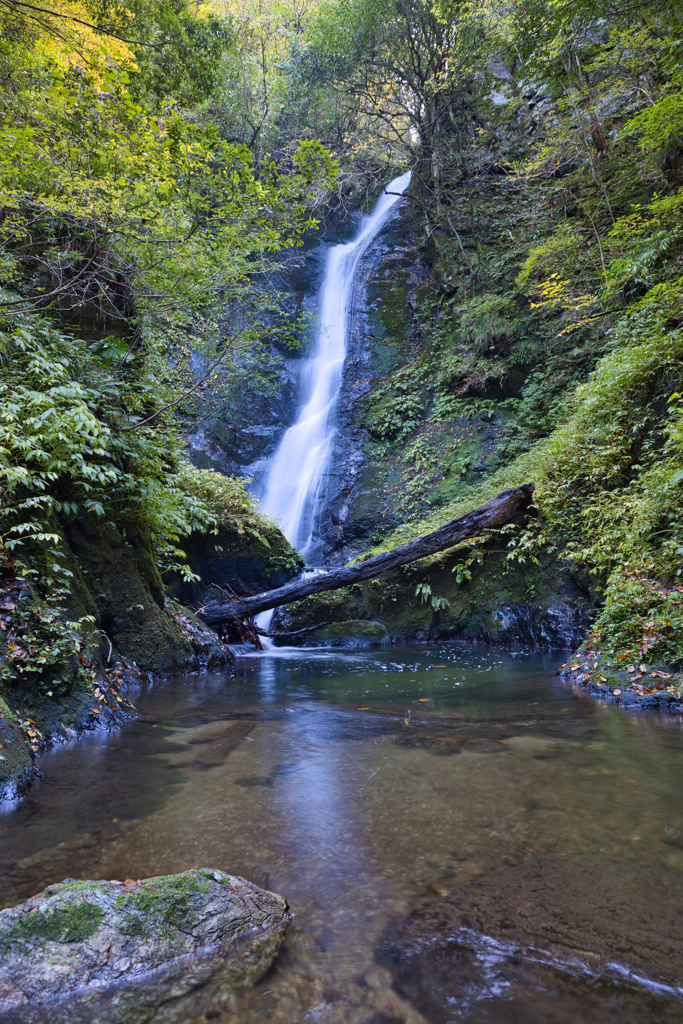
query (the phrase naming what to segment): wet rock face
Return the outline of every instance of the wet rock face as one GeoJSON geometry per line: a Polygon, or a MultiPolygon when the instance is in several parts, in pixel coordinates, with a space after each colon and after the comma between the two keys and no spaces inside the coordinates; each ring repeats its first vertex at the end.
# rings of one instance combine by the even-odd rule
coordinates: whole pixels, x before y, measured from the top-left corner
{"type": "Polygon", "coordinates": [[[281,630],[293,631],[325,622],[331,625],[301,638],[312,646],[330,642],[325,638],[332,624],[344,624],[345,636],[352,637],[368,623],[383,625],[392,641],[398,643],[458,639],[501,645],[516,645],[536,649],[570,649],[577,646],[586,635],[593,610],[587,595],[572,577],[565,566],[549,557],[541,558],[538,565],[508,565],[504,553],[490,546],[481,565],[471,564],[471,579],[458,583],[457,570],[468,553],[462,548],[431,562],[409,565],[353,587],[311,596],[279,610],[273,623],[281,630]]]}
{"type": "Polygon", "coordinates": [[[15,908],[0,912],[0,1020],[16,1022],[97,1020],[135,1022],[150,1019],[159,1003],[178,997],[221,974],[224,989],[252,986],[266,972],[283,939],[289,918],[285,899],[218,870],[194,869],[178,875],[162,876],[127,885],[113,882],[64,880],[15,908]]]}
{"type": "MultiPolygon", "coordinates": [[[[281,318],[274,318],[259,348],[236,351],[233,364],[217,372],[212,385],[196,396],[196,413],[187,421],[189,453],[195,465],[233,475],[253,477],[254,493],[261,497],[269,463],[285,431],[295,420],[299,398],[301,370],[310,351],[317,312],[317,293],[321,281],[327,249],[331,241],[328,232],[312,231],[305,238],[303,247],[290,255],[289,264],[273,276],[272,282],[284,303],[281,318]],[[303,316],[303,322],[294,330],[299,343],[292,343],[292,326],[303,316]]],[[[204,363],[197,362],[194,369],[198,376],[204,371],[204,363]]]]}
{"type": "MultiPolygon", "coordinates": [[[[509,869],[457,890],[441,901],[426,903],[387,927],[377,952],[377,961],[392,972],[395,988],[433,1024],[446,1024],[454,1019],[499,1024],[548,1024],[575,1024],[586,1019],[604,1024],[642,1024],[644,1020],[679,1021],[683,1012],[679,984],[683,969],[680,941],[680,922],[674,898],[668,920],[654,917],[651,906],[661,906],[661,896],[651,890],[666,883],[645,877],[636,867],[548,858],[509,869]],[[633,889],[623,885],[624,871],[633,875],[633,889]]],[[[674,882],[672,896],[680,895],[680,885],[674,882]]]]}
{"type": "Polygon", "coordinates": [[[179,583],[176,577],[168,583],[175,594],[185,604],[207,603],[219,596],[212,584],[231,589],[235,594],[252,594],[277,588],[298,577],[304,565],[303,559],[286,539],[278,526],[263,524],[258,537],[244,533],[240,534],[236,528],[223,523],[214,534],[193,534],[183,542],[191,570],[200,577],[200,581],[179,583]]]}
{"type": "Polygon", "coordinates": [[[337,428],[332,457],[324,482],[318,526],[320,537],[319,561],[329,564],[343,564],[366,546],[369,535],[378,530],[386,532],[400,524],[406,517],[388,497],[385,460],[379,464],[367,456],[368,433],[360,411],[362,400],[377,379],[415,357],[415,339],[413,333],[413,312],[418,288],[429,272],[422,264],[412,239],[405,204],[399,205],[360,262],[350,312],[347,351],[341,389],[335,414],[337,428]]]}
{"type": "Polygon", "coordinates": [[[391,641],[385,625],[380,622],[352,620],[332,623],[301,637],[293,637],[285,635],[280,642],[275,636],[275,646],[332,647],[358,648],[389,645],[391,641]]]}

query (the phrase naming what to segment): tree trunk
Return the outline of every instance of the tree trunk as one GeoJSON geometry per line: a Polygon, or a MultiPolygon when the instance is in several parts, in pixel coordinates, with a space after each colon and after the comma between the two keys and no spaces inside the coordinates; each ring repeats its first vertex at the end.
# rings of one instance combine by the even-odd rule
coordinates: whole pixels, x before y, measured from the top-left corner
{"type": "Polygon", "coordinates": [[[239,597],[206,607],[197,612],[198,617],[211,626],[226,624],[252,616],[266,610],[292,602],[313,594],[346,586],[365,580],[374,578],[383,573],[453,546],[463,541],[477,536],[487,529],[499,527],[522,518],[531,504],[534,484],[530,483],[503,492],[478,509],[449,522],[432,533],[355,565],[332,570],[324,574],[297,580],[271,591],[244,597],[239,597]]]}

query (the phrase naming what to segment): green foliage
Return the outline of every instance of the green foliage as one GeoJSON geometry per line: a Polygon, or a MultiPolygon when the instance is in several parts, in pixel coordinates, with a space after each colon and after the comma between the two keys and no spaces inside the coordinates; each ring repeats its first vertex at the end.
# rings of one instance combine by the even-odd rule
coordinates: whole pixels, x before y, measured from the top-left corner
{"type": "Polygon", "coordinates": [[[209,98],[220,83],[223,63],[235,52],[237,44],[234,26],[229,18],[221,18],[211,11],[198,18],[189,0],[127,0],[124,7],[116,0],[85,0],[97,27],[133,38],[132,48],[138,72],[132,83],[135,94],[141,96],[150,95],[158,101],[170,96],[187,107],[196,105],[209,98]]]}
{"type": "Polygon", "coordinates": [[[474,345],[477,350],[484,352],[496,340],[503,338],[507,341],[512,340],[515,332],[515,326],[510,316],[510,297],[488,293],[472,300],[460,314],[460,331],[464,339],[474,345]]]}
{"type": "Polygon", "coordinates": [[[569,222],[563,222],[554,232],[551,236],[538,245],[532,247],[523,263],[515,282],[518,288],[524,288],[540,272],[544,278],[549,276],[553,273],[563,273],[576,260],[580,250],[582,241],[577,224],[569,222]]]}
{"type": "Polygon", "coordinates": [[[47,74],[36,82],[28,80],[0,125],[0,181],[6,190],[0,240],[18,260],[22,276],[31,275],[26,305],[54,304],[66,314],[89,304],[98,318],[123,319],[134,311],[193,308],[204,305],[220,292],[223,297],[240,295],[248,275],[263,268],[266,255],[296,242],[313,222],[304,204],[313,199],[321,182],[334,175],[334,165],[320,145],[310,141],[299,147],[285,171],[264,159],[257,174],[250,151],[244,145],[224,143],[214,128],[190,124],[174,113],[161,120],[144,109],[129,91],[130,73],[117,67],[103,69],[97,79],[80,75],[65,78],[47,74]]]}
{"type": "Polygon", "coordinates": [[[368,400],[365,422],[373,437],[401,444],[410,436],[425,416],[425,403],[422,389],[429,368],[423,363],[418,361],[409,364],[387,378],[373,389],[371,396],[368,400]]]}
{"type": "Polygon", "coordinates": [[[417,585],[415,592],[415,596],[420,598],[422,604],[427,603],[431,605],[435,612],[446,609],[450,606],[449,600],[438,596],[432,593],[431,584],[424,582],[417,585]]]}
{"type": "Polygon", "coordinates": [[[0,377],[0,477],[3,499],[0,521],[4,546],[13,551],[32,542],[53,543],[60,541],[50,526],[55,513],[67,517],[86,514],[131,516],[142,509],[149,492],[141,481],[157,479],[169,471],[177,452],[177,443],[153,428],[137,431],[126,430],[136,412],[150,397],[151,385],[107,368],[107,346],[97,345],[91,349],[85,342],[63,334],[43,319],[24,318],[0,335],[8,359],[0,377]]]}

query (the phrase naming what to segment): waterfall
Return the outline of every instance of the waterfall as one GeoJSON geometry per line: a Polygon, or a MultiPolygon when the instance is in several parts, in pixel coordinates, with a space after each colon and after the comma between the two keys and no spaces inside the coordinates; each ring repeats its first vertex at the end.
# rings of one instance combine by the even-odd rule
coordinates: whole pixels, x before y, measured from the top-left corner
{"type": "MultiPolygon", "coordinates": [[[[411,175],[407,172],[389,183],[370,215],[364,218],[354,241],[333,246],[328,252],[318,305],[318,326],[313,352],[302,372],[302,404],[295,422],[285,433],[272,459],[261,504],[262,511],[278,522],[288,540],[308,559],[316,545],[316,526],[322,485],[332,451],[335,428],[332,414],[341,388],[343,366],[346,354],[350,302],[355,274],[360,260],[388,219],[392,209],[408,187],[411,175]]],[[[258,616],[257,623],[266,630],[273,612],[269,611],[258,616]]]]}

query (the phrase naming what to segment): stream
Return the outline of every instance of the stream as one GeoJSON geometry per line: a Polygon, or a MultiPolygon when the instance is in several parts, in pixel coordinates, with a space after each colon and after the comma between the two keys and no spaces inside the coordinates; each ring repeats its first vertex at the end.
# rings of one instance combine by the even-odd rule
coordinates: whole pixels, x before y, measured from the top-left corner
{"type": "Polygon", "coordinates": [[[234,671],[158,682],[135,696],[141,717],[116,734],[96,734],[42,758],[43,779],[22,804],[2,815],[2,905],[12,905],[63,877],[134,879],[199,866],[225,869],[287,896],[293,916],[285,945],[268,976],[248,993],[226,995],[211,984],[160,1009],[154,1021],[235,1024],[334,1022],[342,1024],[439,1024],[454,1021],[594,1024],[683,1020],[683,791],[682,723],[676,717],[636,716],[586,699],[554,675],[562,656],[435,645],[373,650],[287,650],[239,658],[234,671]]]}

